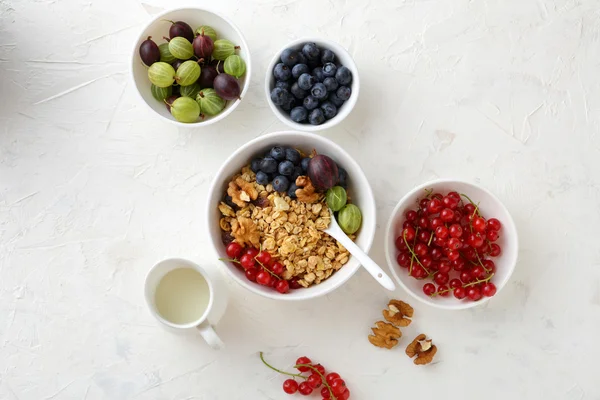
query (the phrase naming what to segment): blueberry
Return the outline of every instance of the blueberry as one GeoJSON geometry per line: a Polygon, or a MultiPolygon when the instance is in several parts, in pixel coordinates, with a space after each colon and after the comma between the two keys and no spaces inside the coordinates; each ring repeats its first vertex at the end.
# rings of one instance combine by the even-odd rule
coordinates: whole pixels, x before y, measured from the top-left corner
{"type": "Polygon", "coordinates": [[[307,171],[308,167],[308,165],[311,159],[310,157],[305,157],[307,158],[302,159],[301,164],[301,168],[304,170],[302,171],[307,171]]]}
{"type": "Polygon", "coordinates": [[[278,192],[286,192],[288,189],[290,184],[288,178],[280,175],[275,177],[272,182],[273,189],[278,192]]]}
{"type": "Polygon", "coordinates": [[[324,79],[323,83],[328,91],[330,92],[334,91],[338,88],[339,84],[338,83],[335,79],[334,77],[328,77],[324,79]]]}
{"type": "Polygon", "coordinates": [[[335,55],[332,51],[328,49],[324,49],[321,54],[321,60],[322,64],[331,63],[333,63],[335,60],[335,55]]]}
{"type": "Polygon", "coordinates": [[[307,64],[307,60],[305,56],[302,52],[303,51],[299,51],[298,50],[297,55],[298,64],[307,64]]]}
{"type": "Polygon", "coordinates": [[[342,85],[347,85],[351,83],[352,79],[352,74],[350,70],[346,67],[344,66],[340,66],[337,70],[335,77],[339,84],[342,85]]]}
{"type": "Polygon", "coordinates": [[[304,45],[302,49],[302,53],[305,55],[308,60],[316,60],[318,59],[320,55],[320,51],[318,47],[315,43],[309,42],[304,45]]]}
{"type": "Polygon", "coordinates": [[[261,163],[261,171],[265,173],[274,173],[277,169],[278,163],[274,158],[270,157],[265,157],[261,163]]]}
{"type": "Polygon", "coordinates": [[[316,78],[307,73],[304,73],[299,77],[297,82],[299,87],[304,90],[309,90],[316,82],[316,78]]]}
{"type": "Polygon", "coordinates": [[[289,82],[285,81],[277,81],[275,85],[276,88],[279,88],[284,89],[289,91],[289,90],[291,86],[289,82]]]}
{"type": "Polygon", "coordinates": [[[345,101],[349,99],[351,95],[351,90],[349,87],[345,86],[342,86],[337,89],[336,94],[339,99],[345,101]]]}
{"type": "Polygon", "coordinates": [[[287,102],[291,96],[289,92],[287,90],[275,87],[271,92],[270,96],[273,103],[280,106],[287,102]]]}
{"type": "Polygon", "coordinates": [[[269,155],[272,158],[278,161],[281,161],[285,159],[285,150],[283,147],[279,146],[275,146],[270,150],[269,155]]]}
{"type": "Polygon", "coordinates": [[[310,124],[314,125],[318,125],[322,124],[325,120],[325,118],[321,109],[319,108],[315,108],[317,109],[312,110],[310,114],[308,119],[310,124]]]}
{"type": "Polygon", "coordinates": [[[347,187],[347,171],[343,168],[338,165],[338,184],[346,189],[347,187]]]}
{"type": "Polygon", "coordinates": [[[297,82],[293,82],[295,83],[292,85],[290,90],[293,96],[300,100],[305,98],[308,94],[308,91],[300,88],[297,82]]]}
{"type": "Polygon", "coordinates": [[[251,160],[251,170],[256,173],[259,171],[260,171],[262,160],[263,159],[258,158],[251,160]]]}
{"type": "Polygon", "coordinates": [[[311,71],[318,68],[318,69],[322,69],[322,65],[320,61],[318,60],[310,60],[306,62],[308,66],[311,71]]]}
{"type": "Polygon", "coordinates": [[[291,177],[292,181],[296,182],[295,181],[297,178],[298,177],[303,175],[304,173],[304,172],[300,166],[296,166],[294,169],[293,173],[291,177]]]}
{"type": "Polygon", "coordinates": [[[329,94],[328,100],[338,107],[340,107],[343,105],[344,101],[345,100],[341,100],[337,95],[336,92],[333,92],[329,94]]]}
{"type": "Polygon", "coordinates": [[[301,159],[300,153],[295,149],[293,148],[287,148],[286,151],[286,158],[287,160],[292,162],[294,165],[298,165],[300,163],[301,159]]]}
{"type": "Polygon", "coordinates": [[[285,111],[290,111],[297,105],[296,100],[293,96],[290,95],[288,99],[288,101],[281,105],[281,108],[285,111]]]}
{"type": "Polygon", "coordinates": [[[292,74],[293,78],[297,79],[304,73],[309,73],[310,70],[306,64],[296,64],[292,69],[292,74]]]}
{"type": "Polygon", "coordinates": [[[280,175],[291,176],[294,171],[294,165],[291,161],[285,160],[280,163],[278,167],[278,171],[280,175]]]}
{"type": "Polygon", "coordinates": [[[318,82],[323,82],[325,78],[322,67],[317,67],[313,69],[312,74],[318,82]]]}
{"type": "Polygon", "coordinates": [[[273,75],[276,80],[282,81],[286,81],[290,79],[292,75],[291,73],[291,69],[286,65],[282,63],[278,63],[274,68],[273,73],[273,75]]]}
{"type": "MultiPolygon", "coordinates": [[[[319,82],[318,81],[311,89],[311,95],[317,99],[320,100],[326,98],[328,94],[327,89],[323,83],[319,82]]],[[[339,88],[338,91],[339,92],[339,88]]]]}
{"type": "Polygon", "coordinates": [[[267,185],[269,182],[269,177],[265,172],[259,171],[256,175],[256,182],[261,185],[267,185]]]}
{"type": "Polygon", "coordinates": [[[336,116],[337,112],[337,108],[332,102],[328,101],[327,101],[323,103],[322,103],[320,108],[321,108],[326,119],[330,119],[336,116]]]}
{"type": "Polygon", "coordinates": [[[292,67],[296,65],[298,62],[298,53],[296,50],[287,48],[283,51],[280,57],[281,60],[283,64],[287,65],[288,67],[292,67]]]}
{"type": "Polygon", "coordinates": [[[308,112],[305,108],[301,106],[297,106],[292,109],[290,113],[290,116],[293,121],[296,122],[300,123],[306,121],[308,113],[308,112]]]}
{"type": "Polygon", "coordinates": [[[233,203],[232,198],[232,197],[228,195],[229,196],[225,196],[224,200],[227,205],[228,205],[235,210],[239,207],[233,203]]]}
{"type": "Polygon", "coordinates": [[[296,191],[299,187],[294,183],[292,183],[289,188],[287,193],[290,198],[295,199],[296,197],[296,191]]]}
{"type": "Polygon", "coordinates": [[[322,69],[323,69],[323,73],[325,77],[334,77],[336,74],[337,69],[336,65],[330,62],[325,64],[322,69]]]}
{"type": "Polygon", "coordinates": [[[311,95],[308,95],[303,101],[303,105],[307,110],[311,110],[316,108],[319,104],[318,100],[311,95]]]}

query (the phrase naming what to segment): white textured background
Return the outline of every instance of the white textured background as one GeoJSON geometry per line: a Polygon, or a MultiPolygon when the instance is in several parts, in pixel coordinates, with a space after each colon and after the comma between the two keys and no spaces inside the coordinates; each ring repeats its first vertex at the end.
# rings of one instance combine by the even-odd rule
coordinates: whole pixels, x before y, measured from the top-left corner
{"type": "MultiPolygon", "coordinates": [[[[355,399],[435,398],[599,400],[600,262],[600,3],[596,0],[328,0],[220,0],[211,5],[235,21],[247,37],[255,73],[250,91],[233,116],[213,127],[197,131],[179,130],[156,119],[138,99],[128,79],[129,51],[139,29],[157,12],[186,3],[159,0],[51,1],[0,0],[0,398],[14,400],[115,399],[283,399],[282,378],[261,367],[256,352],[265,349],[274,363],[286,368],[300,355],[309,356],[344,375],[355,399]],[[148,268],[159,259],[174,255],[214,263],[203,229],[204,200],[211,178],[224,158],[248,139],[283,128],[268,108],[263,95],[264,68],[276,50],[290,40],[307,35],[330,37],[349,49],[361,72],[361,96],[354,112],[342,125],[323,134],[344,146],[364,168],[375,190],[380,216],[372,256],[383,264],[382,229],[396,201],[413,186],[435,177],[457,177],[478,182],[495,192],[513,212],[521,237],[520,261],[509,285],[483,309],[451,313],[416,305],[416,320],[405,332],[404,345],[421,330],[433,337],[440,349],[437,365],[417,369],[403,353],[403,347],[387,352],[372,347],[365,338],[388,297],[363,271],[329,297],[297,304],[277,303],[251,295],[231,284],[231,306],[217,329],[229,346],[221,354],[211,350],[196,336],[174,336],[160,329],[144,307],[141,284],[148,268]]],[[[394,297],[408,298],[399,288],[394,297]]]]}

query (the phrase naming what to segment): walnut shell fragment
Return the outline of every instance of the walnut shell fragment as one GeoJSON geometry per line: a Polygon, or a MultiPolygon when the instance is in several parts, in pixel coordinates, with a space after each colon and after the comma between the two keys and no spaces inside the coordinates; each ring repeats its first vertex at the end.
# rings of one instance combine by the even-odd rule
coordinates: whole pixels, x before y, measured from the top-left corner
{"type": "Polygon", "coordinates": [[[408,326],[412,322],[409,318],[413,318],[414,309],[408,304],[402,301],[393,299],[388,303],[388,309],[383,310],[382,314],[387,321],[395,325],[395,326],[404,327],[408,326]]]}
{"type": "Polygon", "coordinates": [[[401,331],[398,328],[391,324],[383,321],[378,321],[375,328],[371,328],[374,335],[369,335],[368,338],[372,345],[377,346],[377,347],[390,349],[394,347],[398,344],[398,340],[402,335],[401,331]]]}
{"type": "Polygon", "coordinates": [[[413,361],[415,365],[425,365],[431,363],[434,357],[437,352],[437,347],[433,345],[431,339],[426,339],[426,334],[420,334],[407,346],[406,351],[407,356],[411,358],[416,357],[413,361]]]}

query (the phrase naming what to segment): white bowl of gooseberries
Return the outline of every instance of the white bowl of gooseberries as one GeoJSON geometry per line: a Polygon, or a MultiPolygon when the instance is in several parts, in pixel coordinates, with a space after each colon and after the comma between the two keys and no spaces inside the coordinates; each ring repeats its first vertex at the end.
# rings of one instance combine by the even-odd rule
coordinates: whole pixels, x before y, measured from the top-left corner
{"type": "MultiPolygon", "coordinates": [[[[249,49],[241,32],[231,21],[215,12],[200,8],[192,7],[187,7],[169,10],[155,17],[142,29],[132,49],[131,66],[131,75],[136,89],[145,104],[162,119],[181,127],[197,127],[210,125],[223,119],[232,113],[244,97],[249,87],[251,72],[251,62],[249,49]],[[188,122],[180,122],[174,117],[164,101],[172,101],[172,99],[158,100],[153,92],[154,86],[149,79],[149,66],[143,62],[140,50],[140,46],[150,37],[159,47],[167,43],[166,39],[173,40],[170,29],[180,20],[191,28],[194,36],[198,36],[202,27],[208,27],[206,34],[210,33],[213,44],[220,39],[224,39],[232,43],[235,48],[235,54],[241,59],[245,67],[243,73],[235,79],[238,88],[234,88],[237,95],[234,99],[227,99],[223,105],[221,99],[215,98],[219,103],[220,110],[213,115],[203,113],[201,117],[188,122]]],[[[223,72],[224,61],[217,66],[212,64],[217,70],[223,72]]],[[[172,66],[179,60],[165,60],[172,66]]],[[[162,52],[161,47],[161,63],[165,62],[162,52]]],[[[196,55],[189,59],[196,61],[196,55]]],[[[207,59],[207,65],[211,65],[207,59]]]]}
{"type": "Polygon", "coordinates": [[[402,198],[393,211],[386,230],[385,251],[387,262],[396,281],[414,298],[436,308],[456,310],[470,308],[484,303],[498,294],[508,281],[516,266],[518,251],[518,234],[513,220],[508,210],[495,195],[480,186],[464,181],[443,179],[425,183],[413,189],[402,198]]]}

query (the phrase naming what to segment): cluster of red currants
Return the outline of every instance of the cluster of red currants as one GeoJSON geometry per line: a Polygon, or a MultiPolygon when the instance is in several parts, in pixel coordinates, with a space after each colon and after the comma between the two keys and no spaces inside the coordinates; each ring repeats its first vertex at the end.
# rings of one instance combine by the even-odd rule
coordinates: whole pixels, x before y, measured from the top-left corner
{"type": "Polygon", "coordinates": [[[496,294],[496,286],[491,282],[496,270],[495,263],[490,259],[501,255],[501,247],[496,243],[502,225],[496,217],[485,220],[476,204],[464,194],[460,195],[456,192],[451,192],[444,196],[439,193],[429,193],[427,197],[419,200],[418,210],[407,210],[401,233],[394,242],[398,251],[397,261],[400,267],[408,269],[409,275],[419,280],[432,279],[434,283],[426,283],[423,287],[423,292],[430,297],[438,296],[447,297],[451,291],[456,299],[468,298],[473,301],[480,300],[483,296],[490,297],[496,294]],[[468,201],[463,203],[463,197],[468,201]]]}
{"type": "Polygon", "coordinates": [[[237,267],[244,270],[246,278],[250,281],[264,286],[268,286],[273,288],[282,294],[289,292],[290,288],[297,289],[303,287],[295,280],[286,280],[281,277],[284,271],[284,266],[274,258],[266,251],[262,251],[253,247],[249,247],[245,248],[236,242],[232,242],[226,246],[226,252],[231,262],[237,267]]]}
{"type": "Polygon", "coordinates": [[[320,364],[313,364],[311,360],[307,357],[301,357],[297,359],[294,367],[300,371],[299,375],[282,371],[272,366],[266,362],[261,351],[260,355],[261,359],[266,366],[280,373],[305,380],[300,383],[294,379],[288,379],[283,382],[283,391],[288,394],[294,394],[297,392],[305,396],[312,394],[314,390],[320,389],[320,394],[323,400],[345,400],[350,398],[350,392],[345,382],[338,373],[334,372],[327,373],[324,367],[320,364]]]}

